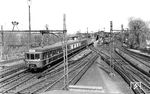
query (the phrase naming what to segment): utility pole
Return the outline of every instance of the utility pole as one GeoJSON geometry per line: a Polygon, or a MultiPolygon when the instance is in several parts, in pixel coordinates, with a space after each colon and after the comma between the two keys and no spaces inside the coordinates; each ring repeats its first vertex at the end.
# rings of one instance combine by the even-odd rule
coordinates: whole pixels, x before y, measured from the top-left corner
{"type": "Polygon", "coordinates": [[[87,35],[88,33],[88,26],[87,28],[87,35]]]}
{"type": "MultiPolygon", "coordinates": [[[[46,35],[46,42],[48,45],[49,42],[49,40],[46,35]]],[[[46,31],[48,31],[49,27],[48,29],[48,24],[45,25],[46,31]]]]}
{"type": "MultiPolygon", "coordinates": [[[[109,43],[110,49],[110,69],[113,74],[113,67],[112,54],[113,47],[112,47],[111,46],[112,37],[111,36],[113,29],[113,24],[111,20],[110,23],[110,45],[109,43]]],[[[113,46],[113,43],[112,45],[113,46]]]]}
{"type": "Polygon", "coordinates": [[[67,40],[66,36],[67,32],[66,27],[66,16],[64,13],[63,24],[63,50],[64,64],[64,82],[65,90],[68,90],[68,60],[67,47],[67,40]]]}
{"type": "Polygon", "coordinates": [[[4,48],[3,50],[4,46],[4,36],[3,29],[3,25],[1,25],[1,44],[2,42],[1,46],[2,44],[1,48],[2,46],[1,51],[1,59],[3,59],[3,52],[4,48]]]}
{"type": "Polygon", "coordinates": [[[123,30],[124,32],[123,23],[121,26],[121,35],[122,47],[123,45],[123,30]]]}
{"type": "Polygon", "coordinates": [[[31,11],[30,13],[31,9],[30,10],[31,6],[31,0],[28,0],[28,10],[29,14],[28,12],[29,16],[29,36],[28,45],[28,49],[30,49],[30,46],[32,45],[30,45],[32,41],[31,40],[31,11]]]}

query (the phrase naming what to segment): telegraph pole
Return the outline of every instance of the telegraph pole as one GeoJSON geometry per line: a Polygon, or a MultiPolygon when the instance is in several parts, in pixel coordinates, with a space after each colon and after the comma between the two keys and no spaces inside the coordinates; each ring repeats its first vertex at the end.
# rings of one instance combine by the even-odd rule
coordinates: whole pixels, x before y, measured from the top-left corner
{"type": "Polygon", "coordinates": [[[124,32],[123,23],[121,26],[121,39],[122,43],[121,41],[122,44],[121,44],[123,47],[123,30],[124,32]]]}
{"type": "Polygon", "coordinates": [[[63,24],[63,50],[64,64],[64,82],[65,90],[68,90],[68,60],[67,47],[67,40],[66,36],[67,32],[66,27],[66,16],[64,13],[63,24]]]}
{"type": "Polygon", "coordinates": [[[30,42],[32,42],[31,39],[31,11],[30,13],[31,9],[30,10],[31,6],[31,0],[28,0],[28,10],[29,14],[28,12],[29,16],[29,36],[28,45],[28,49],[30,49],[30,42]]]}
{"type": "MultiPolygon", "coordinates": [[[[111,36],[113,29],[113,24],[111,20],[110,23],[110,45],[109,43],[110,47],[110,69],[113,74],[113,67],[112,54],[113,47],[112,47],[111,46],[112,37],[111,36]]],[[[113,46],[113,43],[112,45],[113,46]]]]}
{"type": "Polygon", "coordinates": [[[1,46],[2,44],[1,48],[2,46],[1,51],[2,49],[1,54],[1,59],[3,59],[3,54],[4,42],[4,36],[3,29],[3,25],[1,25],[1,42],[2,42],[1,46]]]}

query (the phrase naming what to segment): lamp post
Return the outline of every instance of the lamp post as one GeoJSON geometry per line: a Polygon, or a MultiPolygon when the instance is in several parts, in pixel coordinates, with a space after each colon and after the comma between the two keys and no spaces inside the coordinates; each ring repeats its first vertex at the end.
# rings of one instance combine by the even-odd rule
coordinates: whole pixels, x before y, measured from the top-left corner
{"type": "Polygon", "coordinates": [[[29,37],[28,44],[28,48],[30,48],[31,35],[31,14],[30,10],[31,4],[31,0],[27,0],[28,6],[29,18],[29,37]]]}

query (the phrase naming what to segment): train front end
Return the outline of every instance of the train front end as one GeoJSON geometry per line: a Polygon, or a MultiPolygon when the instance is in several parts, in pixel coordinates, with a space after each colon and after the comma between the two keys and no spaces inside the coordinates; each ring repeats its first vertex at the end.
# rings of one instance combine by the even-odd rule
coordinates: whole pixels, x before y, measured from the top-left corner
{"type": "Polygon", "coordinates": [[[43,65],[41,61],[41,57],[42,57],[40,52],[36,52],[33,50],[29,50],[29,52],[26,52],[25,55],[25,60],[26,66],[29,70],[36,71],[39,69],[40,69],[44,66],[43,65]]]}

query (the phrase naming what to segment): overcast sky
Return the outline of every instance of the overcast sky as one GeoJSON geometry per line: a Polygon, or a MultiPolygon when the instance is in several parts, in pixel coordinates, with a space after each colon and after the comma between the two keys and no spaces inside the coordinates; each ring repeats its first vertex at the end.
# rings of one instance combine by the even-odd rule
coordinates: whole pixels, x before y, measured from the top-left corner
{"type": "MultiPolygon", "coordinates": [[[[127,27],[129,17],[133,17],[140,18],[146,21],[150,21],[150,1],[148,0],[32,0],[31,9],[31,29],[34,30],[41,29],[45,29],[45,25],[47,24],[49,25],[49,29],[63,29],[63,15],[65,12],[66,16],[66,22],[68,33],[74,33],[79,30],[81,30],[81,32],[86,32],[86,28],[88,27],[90,31],[94,31],[95,33],[98,29],[102,29],[105,27],[107,32],[108,30],[109,32],[109,21],[113,21],[115,30],[116,29],[120,29],[120,25],[124,23],[124,27],[127,27]]],[[[28,28],[28,9],[27,0],[0,0],[0,25],[3,25],[4,29],[11,30],[13,26],[12,26],[11,22],[14,21],[18,21],[19,23],[18,27],[21,31],[23,29],[27,30],[28,28]]]]}

